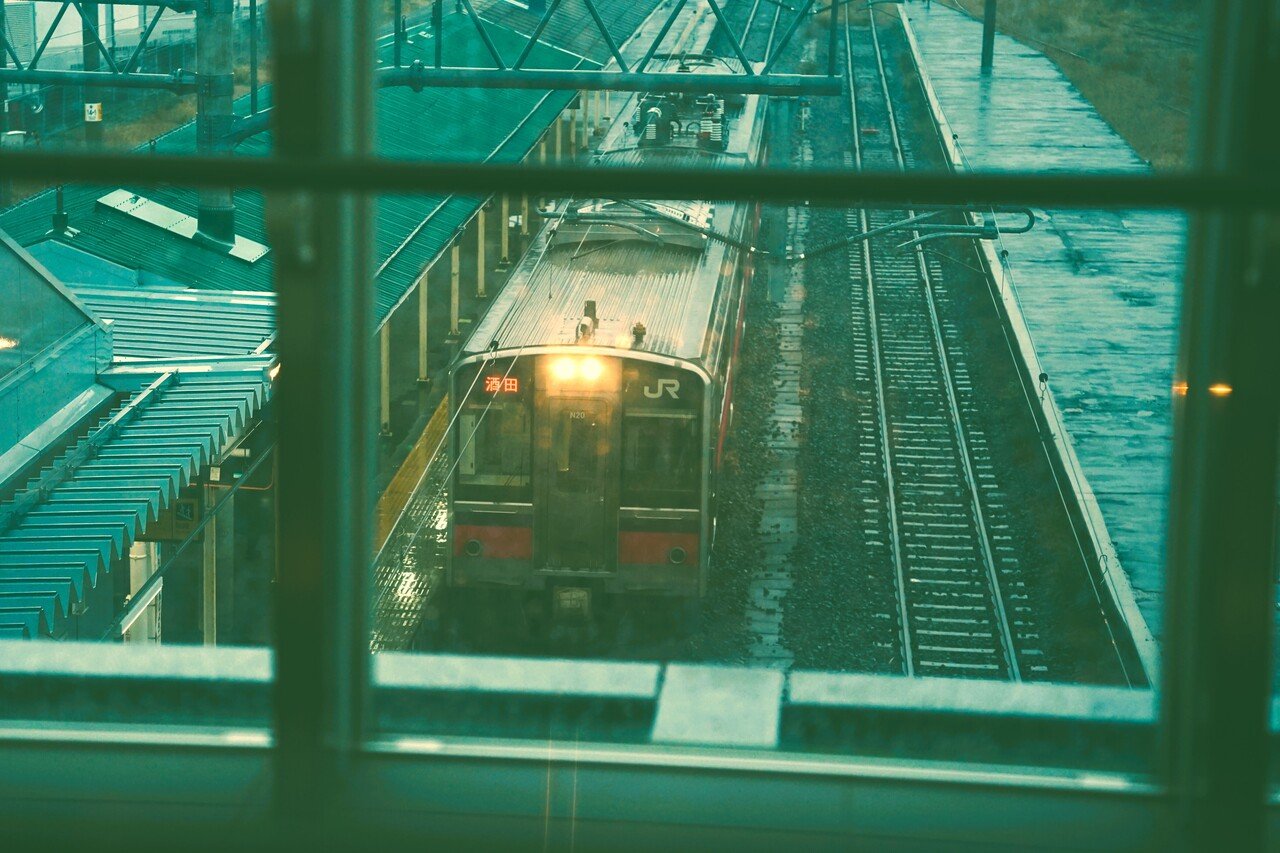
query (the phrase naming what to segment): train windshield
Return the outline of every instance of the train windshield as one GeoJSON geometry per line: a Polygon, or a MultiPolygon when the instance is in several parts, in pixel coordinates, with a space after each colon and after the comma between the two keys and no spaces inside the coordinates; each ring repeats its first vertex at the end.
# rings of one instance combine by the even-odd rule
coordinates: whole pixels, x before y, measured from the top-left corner
{"type": "Polygon", "coordinates": [[[486,490],[503,489],[524,489],[530,485],[530,451],[531,441],[530,420],[527,406],[522,400],[470,405],[459,418],[461,448],[458,470],[458,483],[463,489],[480,487],[486,490]]]}
{"type": "Polygon", "coordinates": [[[623,502],[632,506],[697,507],[700,464],[698,421],[692,413],[656,413],[629,413],[625,419],[623,443],[623,502]]]}
{"type": "Polygon", "coordinates": [[[556,483],[561,489],[583,490],[597,485],[597,471],[600,459],[600,420],[594,407],[585,404],[577,407],[565,408],[560,411],[555,433],[555,453],[556,483]]]}

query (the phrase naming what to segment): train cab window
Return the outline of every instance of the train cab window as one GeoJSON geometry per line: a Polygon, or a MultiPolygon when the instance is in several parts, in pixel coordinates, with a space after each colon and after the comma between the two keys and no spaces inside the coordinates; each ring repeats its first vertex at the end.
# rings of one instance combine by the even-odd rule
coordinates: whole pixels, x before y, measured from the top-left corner
{"type": "Polygon", "coordinates": [[[697,417],[688,413],[633,413],[627,415],[624,425],[623,450],[623,502],[632,506],[696,507],[698,503],[698,489],[700,473],[700,443],[697,417]]]}
{"type": "Polygon", "coordinates": [[[556,483],[558,487],[580,488],[595,482],[599,462],[600,418],[591,407],[567,407],[559,411],[554,428],[554,457],[556,472],[556,483]]]}
{"type": "MultiPolygon", "coordinates": [[[[524,489],[530,485],[531,428],[528,408],[523,402],[509,401],[471,407],[464,411],[459,420],[461,447],[459,466],[459,486],[464,487],[487,487],[491,489],[524,489]]],[[[516,495],[495,495],[488,497],[518,499],[516,495]]]]}

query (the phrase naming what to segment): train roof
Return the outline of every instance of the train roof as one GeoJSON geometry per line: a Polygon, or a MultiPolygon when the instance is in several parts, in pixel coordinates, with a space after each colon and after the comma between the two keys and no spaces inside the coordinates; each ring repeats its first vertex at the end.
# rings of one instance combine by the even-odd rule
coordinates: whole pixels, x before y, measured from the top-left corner
{"type": "MultiPolygon", "coordinates": [[[[641,202],[640,207],[661,210],[642,230],[627,235],[612,225],[590,224],[575,231],[572,240],[555,232],[566,226],[552,215],[462,349],[462,359],[493,348],[506,351],[535,347],[574,345],[587,301],[595,301],[599,326],[591,341],[592,345],[631,350],[633,325],[645,326],[643,351],[685,360],[696,360],[703,356],[721,274],[734,249],[728,243],[673,222],[670,217],[684,218],[715,233],[728,234],[734,227],[735,203],[641,202]]],[[[716,152],[681,146],[638,148],[619,117],[607,134],[596,158],[602,164],[741,168],[753,165],[763,123],[760,98],[749,95],[731,128],[726,152],[716,152]]],[[[633,99],[619,111],[620,116],[631,115],[633,99]]],[[[628,204],[596,203],[600,206],[621,210],[628,204]]],[[[643,216],[643,211],[632,207],[629,212],[643,216]]],[[[564,211],[568,202],[561,202],[556,211],[564,211]]]]}

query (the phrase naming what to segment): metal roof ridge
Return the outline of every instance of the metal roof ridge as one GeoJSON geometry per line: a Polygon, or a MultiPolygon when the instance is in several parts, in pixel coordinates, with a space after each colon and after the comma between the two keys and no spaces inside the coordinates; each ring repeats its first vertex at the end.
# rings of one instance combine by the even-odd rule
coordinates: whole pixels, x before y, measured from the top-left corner
{"type": "Polygon", "coordinates": [[[64,298],[75,308],[85,315],[87,321],[105,331],[107,327],[99,317],[93,312],[70,290],[68,286],[55,276],[23,247],[10,237],[6,231],[0,228],[0,245],[14,254],[19,262],[27,266],[52,289],[64,298]]]}

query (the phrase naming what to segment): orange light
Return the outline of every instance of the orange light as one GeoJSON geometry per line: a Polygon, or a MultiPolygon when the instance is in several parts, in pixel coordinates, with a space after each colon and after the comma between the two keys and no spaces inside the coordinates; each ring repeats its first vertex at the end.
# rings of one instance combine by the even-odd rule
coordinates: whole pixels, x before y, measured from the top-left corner
{"type": "Polygon", "coordinates": [[[594,382],[602,375],[604,368],[603,364],[600,359],[592,357],[584,359],[580,366],[580,372],[583,378],[590,382],[594,382]]]}
{"type": "Polygon", "coordinates": [[[566,356],[558,359],[553,362],[551,368],[552,373],[555,378],[560,381],[567,381],[573,378],[577,371],[577,366],[573,358],[566,356]]]}
{"type": "Polygon", "coordinates": [[[1184,381],[1174,382],[1172,389],[1174,394],[1178,396],[1186,396],[1188,389],[1188,383],[1184,381]]]}
{"type": "Polygon", "coordinates": [[[1231,385],[1224,383],[1216,383],[1209,386],[1209,392],[1214,396],[1223,397],[1228,396],[1232,393],[1233,389],[1231,385]]]}

